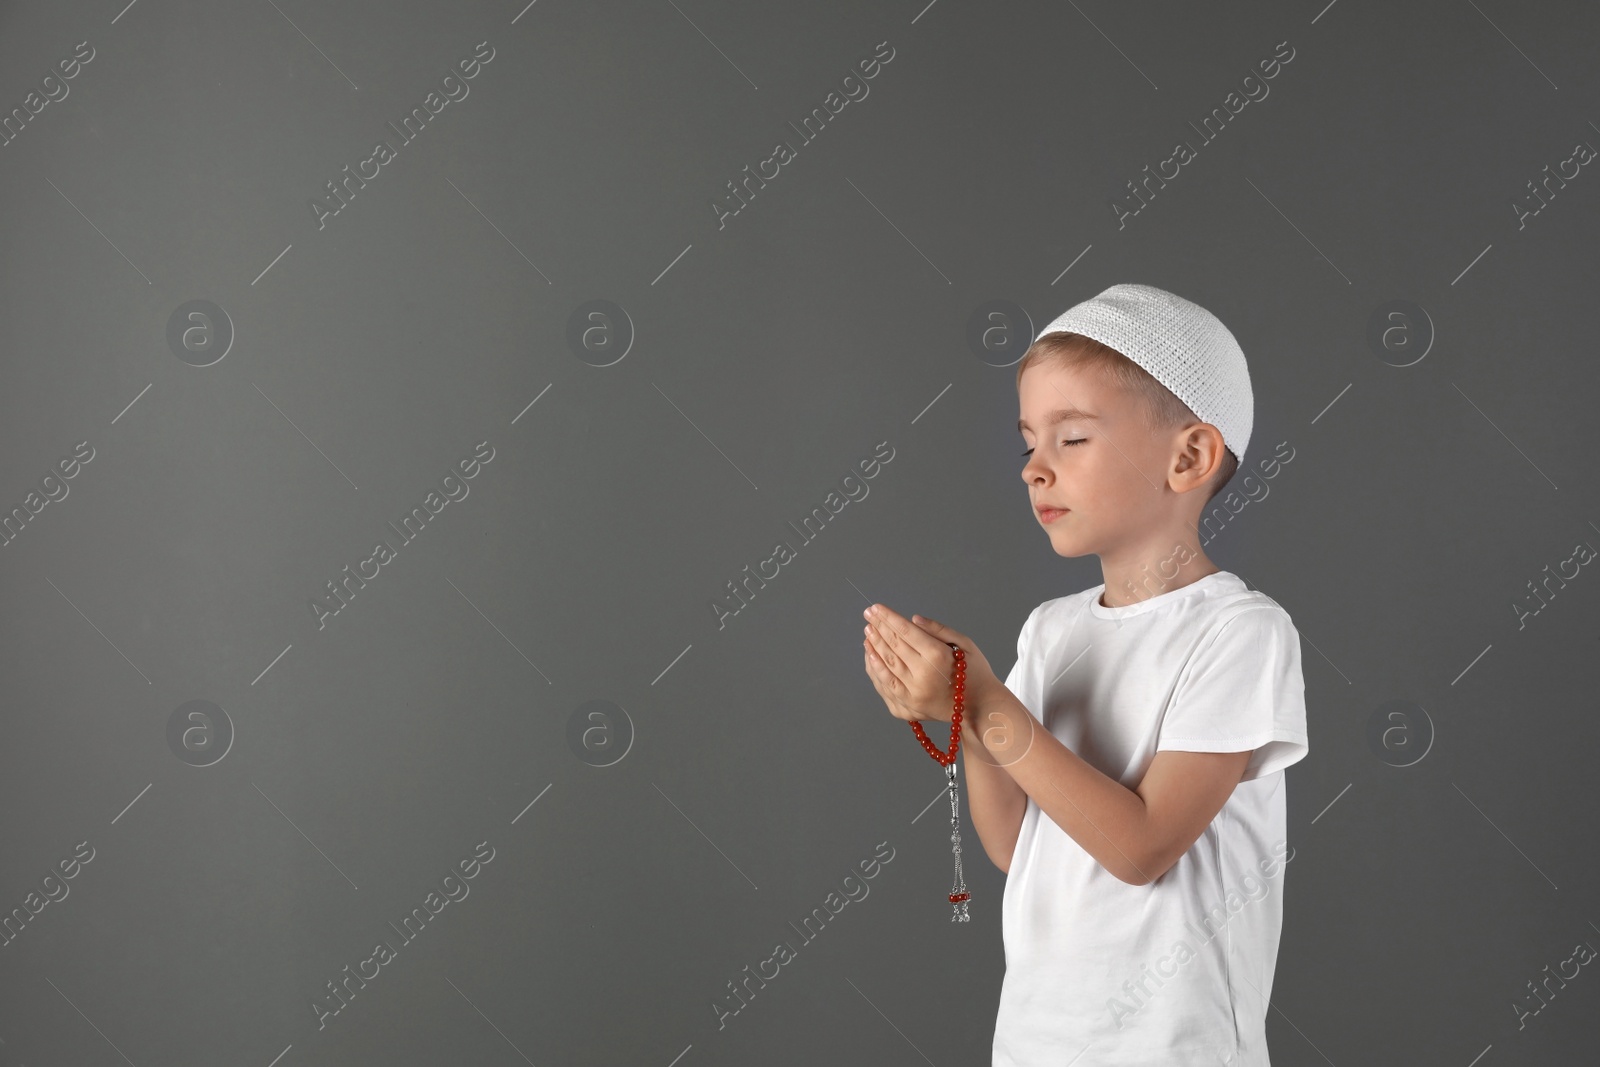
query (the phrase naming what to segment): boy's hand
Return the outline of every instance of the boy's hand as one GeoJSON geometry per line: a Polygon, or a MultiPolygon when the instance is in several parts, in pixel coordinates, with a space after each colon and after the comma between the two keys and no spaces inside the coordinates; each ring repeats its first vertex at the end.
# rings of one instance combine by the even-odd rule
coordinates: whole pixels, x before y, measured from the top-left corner
{"type": "Polygon", "coordinates": [[[866,667],[870,679],[892,714],[906,721],[951,722],[953,713],[952,681],[955,656],[947,641],[964,649],[966,663],[964,717],[966,721],[975,694],[998,682],[987,660],[971,639],[933,620],[915,614],[910,620],[882,605],[874,604],[863,613],[868,622],[864,644],[866,667]]]}

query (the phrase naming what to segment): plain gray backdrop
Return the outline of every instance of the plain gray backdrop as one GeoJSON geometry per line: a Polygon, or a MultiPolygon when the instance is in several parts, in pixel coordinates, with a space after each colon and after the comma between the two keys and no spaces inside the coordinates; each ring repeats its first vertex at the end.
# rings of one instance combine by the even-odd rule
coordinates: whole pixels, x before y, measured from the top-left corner
{"type": "Polygon", "coordinates": [[[1035,328],[1116,281],[1159,285],[1214,310],[1248,353],[1257,406],[1251,446],[1204,544],[1210,558],[1283,604],[1302,634],[1311,755],[1290,769],[1284,930],[1267,1024],[1274,1065],[1591,1063],[1600,979],[1568,962],[1600,942],[1592,771],[1600,591],[1596,489],[1597,17],[1591,5],[1493,1],[1191,4],[572,2],[318,4],[300,0],[30,2],[1,4],[0,476],[4,770],[0,780],[0,1067],[309,1064],[987,1064],[1003,967],[1000,874],[964,821],[972,923],[951,924],[943,774],[881,703],[862,667],[861,611],[870,600],[937,618],[974,638],[1003,678],[1030,608],[1101,581],[1097,559],[1055,556],[1022,486],[1014,365],[1035,328]],[[729,992],[783,940],[797,956],[744,1002],[729,992]],[[394,954],[340,1009],[329,985],[361,968],[381,940],[394,954]],[[855,892],[809,942],[790,924],[855,892]],[[781,541],[796,551],[770,581],[750,580],[781,541]],[[808,541],[794,527],[820,507],[830,520],[808,541]]]}

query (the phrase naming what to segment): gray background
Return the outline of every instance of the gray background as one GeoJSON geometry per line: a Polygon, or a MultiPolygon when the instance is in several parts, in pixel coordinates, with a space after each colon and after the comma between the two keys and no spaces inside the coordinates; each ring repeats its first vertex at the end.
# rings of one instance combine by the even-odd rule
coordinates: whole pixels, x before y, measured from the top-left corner
{"type": "Polygon", "coordinates": [[[0,153],[4,200],[0,508],[19,507],[80,440],[95,454],[0,552],[6,770],[0,777],[0,911],[66,886],[0,953],[0,1064],[987,1064],[1002,971],[1001,876],[967,833],[973,923],[952,926],[941,773],[883,706],[862,669],[859,614],[870,597],[970,634],[1004,677],[1029,608],[1101,581],[1097,559],[1055,557],[1021,486],[1014,369],[1029,322],[987,352],[968,344],[969,324],[993,300],[1023,309],[1034,327],[1116,281],[1158,284],[1208,306],[1234,331],[1252,362],[1256,428],[1211,558],[1284,604],[1302,634],[1312,755],[1290,770],[1286,919],[1268,1027],[1274,1064],[1565,1064],[1592,1061],[1599,979],[1584,971],[1519,1029],[1515,1004],[1582,941],[1599,946],[1592,766],[1599,582],[1586,566],[1538,613],[1518,619],[1530,585],[1600,537],[1593,450],[1596,189],[1591,165],[1518,225],[1528,182],[1599,139],[1593,6],[1567,3],[1097,4],[363,3],[114,1],[0,6],[0,110],[9,113],[84,39],[95,55],[0,153]],[[483,40],[495,58],[321,230],[309,204],[483,40]],[[484,840],[494,860],[322,1030],[310,1004],[484,840]],[[483,441],[494,460],[323,629],[308,606],[483,441]],[[723,229],[710,205],[885,40],[895,58],[723,229]],[[711,1005],[883,842],[895,859],[723,1029],[711,1005]],[[223,308],[234,334],[225,358],[198,368],[167,343],[168,319],[192,299],[223,308]],[[812,544],[788,530],[886,440],[895,456],[812,544]],[[1285,40],[1295,56],[1209,145],[1191,129],[1285,40]],[[1109,204],[1184,138],[1198,157],[1121,228],[1109,204]],[[720,630],[711,603],[782,539],[799,555],[720,630]],[[572,316],[597,298],[623,308],[627,356],[568,344],[572,316]],[[177,709],[197,699],[218,707],[189,744],[168,739],[177,709]],[[1367,341],[1391,301],[1412,302],[1397,348],[1367,341]],[[83,841],[94,853],[69,881],[46,878],[83,841]],[[1294,454],[1269,480],[1256,467],[1282,441],[1294,454]]]}

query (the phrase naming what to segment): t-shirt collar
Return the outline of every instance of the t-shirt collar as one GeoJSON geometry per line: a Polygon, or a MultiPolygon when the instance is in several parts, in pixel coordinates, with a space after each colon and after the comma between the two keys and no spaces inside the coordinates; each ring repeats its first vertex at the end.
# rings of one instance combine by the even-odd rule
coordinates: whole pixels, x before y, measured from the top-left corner
{"type": "Polygon", "coordinates": [[[1178,600],[1207,591],[1224,582],[1239,580],[1227,570],[1218,570],[1184,586],[1158,594],[1136,602],[1111,608],[1100,603],[1100,598],[1105,588],[1104,582],[1090,591],[1088,609],[1095,617],[1112,620],[1127,618],[1170,604],[1178,600]]]}

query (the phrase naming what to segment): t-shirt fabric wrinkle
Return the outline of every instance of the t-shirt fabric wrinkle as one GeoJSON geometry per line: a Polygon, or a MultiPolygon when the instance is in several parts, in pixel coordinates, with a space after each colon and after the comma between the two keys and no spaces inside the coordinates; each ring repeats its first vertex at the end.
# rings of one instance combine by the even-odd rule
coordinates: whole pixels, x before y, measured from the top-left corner
{"type": "Polygon", "coordinates": [[[1056,738],[1099,771],[1135,789],[1158,751],[1252,752],[1240,784],[1192,847],[1148,886],[1130,886],[1107,871],[1029,798],[1007,878],[1002,907],[1006,967],[993,1042],[992,1067],[1143,1067],[1270,1067],[1264,1028],[1281,930],[1284,875],[1287,858],[1284,770],[1309,752],[1298,632],[1284,608],[1228,571],[1218,571],[1180,588],[1115,608],[1099,603],[1103,585],[1039,604],[1020,629],[1016,662],[1004,683],[1056,738]]]}

